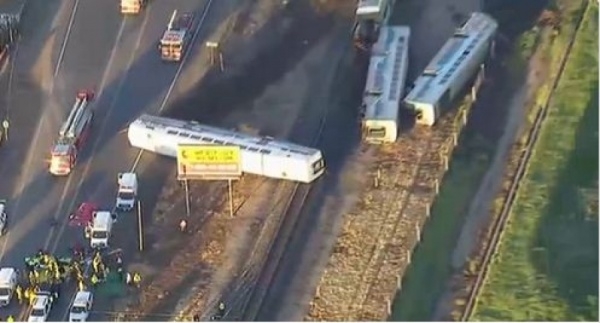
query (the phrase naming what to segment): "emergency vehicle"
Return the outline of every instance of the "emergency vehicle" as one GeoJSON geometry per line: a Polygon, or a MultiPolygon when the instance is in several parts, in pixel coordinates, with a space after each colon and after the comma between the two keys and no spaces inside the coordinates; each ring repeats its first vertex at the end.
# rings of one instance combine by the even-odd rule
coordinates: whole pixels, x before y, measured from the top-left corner
{"type": "Polygon", "coordinates": [[[10,302],[13,296],[15,289],[17,285],[18,275],[16,269],[11,267],[0,268],[0,307],[7,306],[10,302]]]}
{"type": "Polygon", "coordinates": [[[108,211],[98,211],[93,213],[93,219],[90,227],[86,228],[89,232],[90,246],[94,249],[103,249],[109,247],[109,240],[111,236],[113,223],[116,221],[112,213],[108,211]]]}
{"type": "Polygon", "coordinates": [[[58,139],[52,148],[51,153],[50,165],[49,170],[51,174],[59,176],[68,175],[72,170],[76,162],[78,154],[82,147],[89,133],[93,117],[93,112],[88,102],[93,99],[93,93],[85,91],[80,91],[77,95],[75,103],[67,119],[60,129],[58,139]]]}
{"type": "Polygon", "coordinates": [[[135,173],[127,172],[129,173],[122,173],[118,174],[118,189],[115,208],[118,210],[125,211],[125,212],[130,211],[134,208],[137,196],[138,185],[137,176],[135,173]]]}
{"type": "Polygon", "coordinates": [[[193,32],[192,30],[194,19],[194,15],[191,13],[186,13],[179,15],[178,14],[176,9],[172,14],[166,30],[159,42],[159,48],[162,61],[167,61],[180,62],[191,40],[193,32]]]}
{"type": "Polygon", "coordinates": [[[94,203],[89,202],[85,202],[81,204],[73,214],[69,215],[69,225],[75,227],[87,227],[91,225],[93,217],[94,212],[95,212],[100,208],[94,203]]]}
{"type": "Polygon", "coordinates": [[[69,313],[69,322],[82,322],[87,321],[90,312],[93,304],[93,295],[91,291],[78,291],[71,305],[69,313]]]}
{"type": "Polygon", "coordinates": [[[28,322],[43,322],[47,321],[49,313],[52,307],[54,301],[53,297],[50,292],[44,291],[39,291],[35,296],[31,310],[29,315],[28,322]]]}
{"type": "Polygon", "coordinates": [[[139,14],[142,8],[146,5],[147,1],[148,0],[121,0],[120,3],[120,12],[123,14],[139,14]]]}

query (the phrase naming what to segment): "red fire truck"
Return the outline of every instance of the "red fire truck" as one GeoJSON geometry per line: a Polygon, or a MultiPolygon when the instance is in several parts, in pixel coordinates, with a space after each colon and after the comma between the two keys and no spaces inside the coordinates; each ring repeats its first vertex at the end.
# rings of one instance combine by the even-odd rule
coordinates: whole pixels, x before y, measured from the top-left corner
{"type": "Polygon", "coordinates": [[[89,101],[93,99],[93,93],[89,91],[80,91],[77,95],[75,103],[67,119],[60,129],[58,139],[51,150],[51,154],[49,170],[52,175],[62,176],[69,175],[76,162],[78,153],[82,148],[84,142],[89,134],[93,117],[93,112],[89,105],[89,101]]]}

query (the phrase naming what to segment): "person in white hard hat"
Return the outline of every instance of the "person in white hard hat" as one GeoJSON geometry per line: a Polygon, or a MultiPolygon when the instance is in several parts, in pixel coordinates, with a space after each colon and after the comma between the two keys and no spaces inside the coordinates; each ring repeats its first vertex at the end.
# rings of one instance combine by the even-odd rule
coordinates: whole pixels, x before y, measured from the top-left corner
{"type": "Polygon", "coordinates": [[[180,232],[185,233],[187,228],[187,221],[184,219],[182,219],[179,224],[179,226],[180,232]]]}

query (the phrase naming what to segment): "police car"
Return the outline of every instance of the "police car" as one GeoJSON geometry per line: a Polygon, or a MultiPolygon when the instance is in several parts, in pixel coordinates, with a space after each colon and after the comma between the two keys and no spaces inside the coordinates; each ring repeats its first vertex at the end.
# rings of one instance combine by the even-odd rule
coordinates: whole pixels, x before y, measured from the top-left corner
{"type": "Polygon", "coordinates": [[[69,322],[82,322],[87,321],[93,302],[93,296],[92,292],[88,291],[79,291],[76,295],[70,308],[69,317],[69,322]]]}
{"type": "Polygon", "coordinates": [[[0,200],[0,236],[4,234],[6,232],[7,228],[7,224],[6,205],[6,201],[4,200],[0,200]]]}
{"type": "Polygon", "coordinates": [[[50,292],[44,291],[36,293],[33,303],[31,311],[29,315],[28,322],[43,322],[47,321],[48,316],[53,304],[53,298],[50,292]]]}

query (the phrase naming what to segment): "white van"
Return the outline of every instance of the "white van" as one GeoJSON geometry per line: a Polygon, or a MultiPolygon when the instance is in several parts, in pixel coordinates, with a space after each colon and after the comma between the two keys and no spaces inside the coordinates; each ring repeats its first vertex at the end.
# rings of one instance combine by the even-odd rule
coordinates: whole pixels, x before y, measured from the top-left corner
{"type": "Polygon", "coordinates": [[[7,267],[0,269],[0,306],[7,306],[10,302],[14,293],[17,283],[18,274],[15,268],[7,267]]]}
{"type": "Polygon", "coordinates": [[[91,291],[78,291],[71,305],[69,315],[69,322],[83,322],[87,321],[90,312],[93,304],[93,295],[91,291]]]}
{"type": "Polygon", "coordinates": [[[118,210],[126,212],[133,210],[137,198],[138,188],[138,183],[137,176],[135,173],[126,173],[118,173],[118,189],[115,208],[118,210]]]}
{"type": "Polygon", "coordinates": [[[93,213],[93,218],[92,223],[90,229],[90,246],[95,249],[96,248],[105,248],[109,246],[109,240],[111,236],[113,223],[114,219],[112,214],[108,211],[97,211],[93,213]]]}

